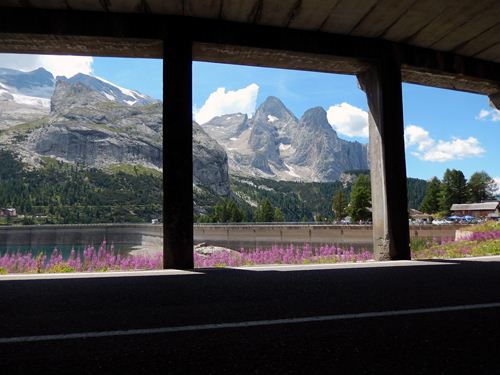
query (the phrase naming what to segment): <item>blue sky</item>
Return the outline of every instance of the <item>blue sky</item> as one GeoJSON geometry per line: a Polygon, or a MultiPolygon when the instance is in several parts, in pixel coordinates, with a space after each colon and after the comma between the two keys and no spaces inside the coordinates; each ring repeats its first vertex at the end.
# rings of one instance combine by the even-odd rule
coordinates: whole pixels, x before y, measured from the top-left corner
{"type": "MultiPolygon", "coordinates": [[[[320,105],[328,112],[328,119],[341,138],[366,142],[367,101],[364,93],[358,88],[356,78],[352,76],[241,66],[194,62],[193,67],[193,108],[195,119],[201,123],[216,115],[239,111],[251,115],[259,105],[270,95],[279,97],[290,110],[299,118],[306,109],[320,105]]],[[[490,109],[486,96],[407,84],[403,84],[407,171],[409,176],[427,179],[433,176],[442,177],[446,168],[461,169],[467,178],[475,171],[484,170],[492,176],[500,179],[500,164],[498,160],[497,142],[500,137],[500,112],[490,109]]],[[[42,66],[56,74],[71,76],[77,72],[100,76],[121,86],[139,91],[158,99],[162,98],[162,60],[26,55],[0,55],[0,66],[29,70],[42,66]]]]}

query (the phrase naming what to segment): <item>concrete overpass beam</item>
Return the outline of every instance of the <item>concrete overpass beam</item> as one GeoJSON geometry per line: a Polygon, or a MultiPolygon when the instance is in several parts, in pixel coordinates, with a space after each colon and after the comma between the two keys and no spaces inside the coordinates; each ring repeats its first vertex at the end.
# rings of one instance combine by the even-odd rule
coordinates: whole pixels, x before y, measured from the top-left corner
{"type": "Polygon", "coordinates": [[[179,29],[183,32],[168,33],[163,45],[163,144],[164,222],[164,268],[189,269],[194,268],[193,253],[193,211],[192,148],[192,41],[187,30],[179,29]]]}
{"type": "Polygon", "coordinates": [[[374,256],[376,260],[391,260],[410,259],[409,238],[409,227],[407,209],[407,194],[403,114],[401,82],[401,72],[399,64],[394,60],[384,56],[379,64],[373,66],[365,72],[358,75],[358,80],[361,87],[366,93],[369,107],[369,150],[372,192],[372,205],[374,256]]]}

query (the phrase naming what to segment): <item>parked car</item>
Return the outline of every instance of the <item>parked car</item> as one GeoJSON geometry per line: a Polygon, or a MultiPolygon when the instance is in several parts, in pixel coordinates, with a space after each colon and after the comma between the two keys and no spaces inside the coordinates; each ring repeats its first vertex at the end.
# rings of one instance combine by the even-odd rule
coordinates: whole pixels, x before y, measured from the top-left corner
{"type": "Polygon", "coordinates": [[[432,224],[435,225],[446,225],[453,224],[453,222],[448,220],[440,219],[436,219],[432,221],[432,224]]]}

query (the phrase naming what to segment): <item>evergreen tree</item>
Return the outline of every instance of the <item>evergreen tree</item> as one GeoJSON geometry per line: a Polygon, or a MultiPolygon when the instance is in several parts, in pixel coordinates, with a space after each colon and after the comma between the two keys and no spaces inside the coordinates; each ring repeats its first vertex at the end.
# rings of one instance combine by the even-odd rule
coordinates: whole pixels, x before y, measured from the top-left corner
{"type": "Polygon", "coordinates": [[[495,181],[484,171],[476,172],[470,177],[467,185],[469,197],[468,198],[469,202],[474,203],[479,203],[483,201],[494,199],[495,195],[496,185],[495,181]]]}
{"type": "Polygon", "coordinates": [[[231,199],[229,199],[218,203],[215,207],[214,211],[213,221],[221,223],[234,222],[241,222],[245,217],[243,210],[239,208],[235,201],[231,199]]]}
{"type": "Polygon", "coordinates": [[[229,215],[226,202],[219,202],[215,207],[214,221],[220,223],[225,223],[229,221],[229,215]]]}
{"type": "Polygon", "coordinates": [[[274,211],[273,207],[268,199],[267,198],[262,201],[257,210],[257,212],[255,216],[257,222],[273,222],[274,218],[274,211]]]}
{"type": "Polygon", "coordinates": [[[454,170],[447,169],[444,174],[442,184],[441,190],[440,205],[441,210],[449,212],[452,204],[458,204],[467,202],[468,192],[466,180],[462,171],[453,169],[454,170]]]}
{"type": "Polygon", "coordinates": [[[371,219],[371,212],[367,209],[371,207],[371,187],[369,177],[366,175],[360,175],[355,182],[352,187],[349,207],[347,209],[348,214],[350,215],[353,221],[366,220],[371,219]]]}
{"type": "Polygon", "coordinates": [[[424,197],[429,184],[429,182],[425,180],[415,178],[407,177],[408,208],[420,209],[423,202],[424,197]]]}
{"type": "Polygon", "coordinates": [[[242,222],[244,218],[244,214],[242,210],[239,208],[234,200],[231,200],[227,201],[227,209],[229,217],[229,221],[232,222],[242,222]]]}
{"type": "Polygon", "coordinates": [[[437,213],[440,209],[440,203],[441,181],[437,177],[433,177],[429,183],[425,193],[425,194],[420,210],[426,213],[437,213]]]}
{"type": "Polygon", "coordinates": [[[284,222],[284,217],[282,212],[280,208],[278,207],[276,207],[274,211],[274,221],[277,222],[284,222]]]}
{"type": "Polygon", "coordinates": [[[336,220],[341,220],[346,214],[346,203],[344,193],[341,189],[333,196],[332,203],[332,211],[334,212],[336,220]]]}

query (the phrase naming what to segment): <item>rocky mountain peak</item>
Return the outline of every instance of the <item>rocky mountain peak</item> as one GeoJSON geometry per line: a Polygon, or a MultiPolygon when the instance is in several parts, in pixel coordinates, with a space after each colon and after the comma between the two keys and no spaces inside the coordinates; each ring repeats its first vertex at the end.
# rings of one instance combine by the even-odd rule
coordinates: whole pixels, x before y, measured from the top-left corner
{"type": "Polygon", "coordinates": [[[255,121],[262,120],[268,122],[272,124],[278,121],[286,123],[293,119],[296,119],[294,115],[288,110],[281,100],[273,96],[269,96],[258,108],[255,115],[255,121]]]}
{"type": "Polygon", "coordinates": [[[57,80],[66,80],[72,83],[80,83],[104,95],[108,99],[122,104],[126,104],[130,106],[135,105],[145,105],[157,102],[158,101],[139,92],[121,87],[98,77],[87,75],[82,73],[78,73],[69,79],[65,77],[57,77],[57,80]]]}
{"type": "Polygon", "coordinates": [[[54,79],[54,76],[50,72],[45,69],[41,67],[30,72],[26,72],[33,77],[35,77],[40,81],[47,84],[53,83],[54,79]]]}
{"type": "Polygon", "coordinates": [[[51,113],[65,113],[75,108],[73,107],[85,107],[100,102],[108,100],[104,95],[81,83],[73,83],[66,79],[61,79],[57,78],[54,91],[51,101],[51,113]]]}
{"type": "Polygon", "coordinates": [[[327,119],[327,113],[323,108],[318,106],[319,107],[314,107],[309,109],[305,112],[300,120],[300,125],[305,127],[319,129],[323,129],[329,132],[332,131],[336,134],[336,133],[333,129],[329,123],[327,119]]]}

